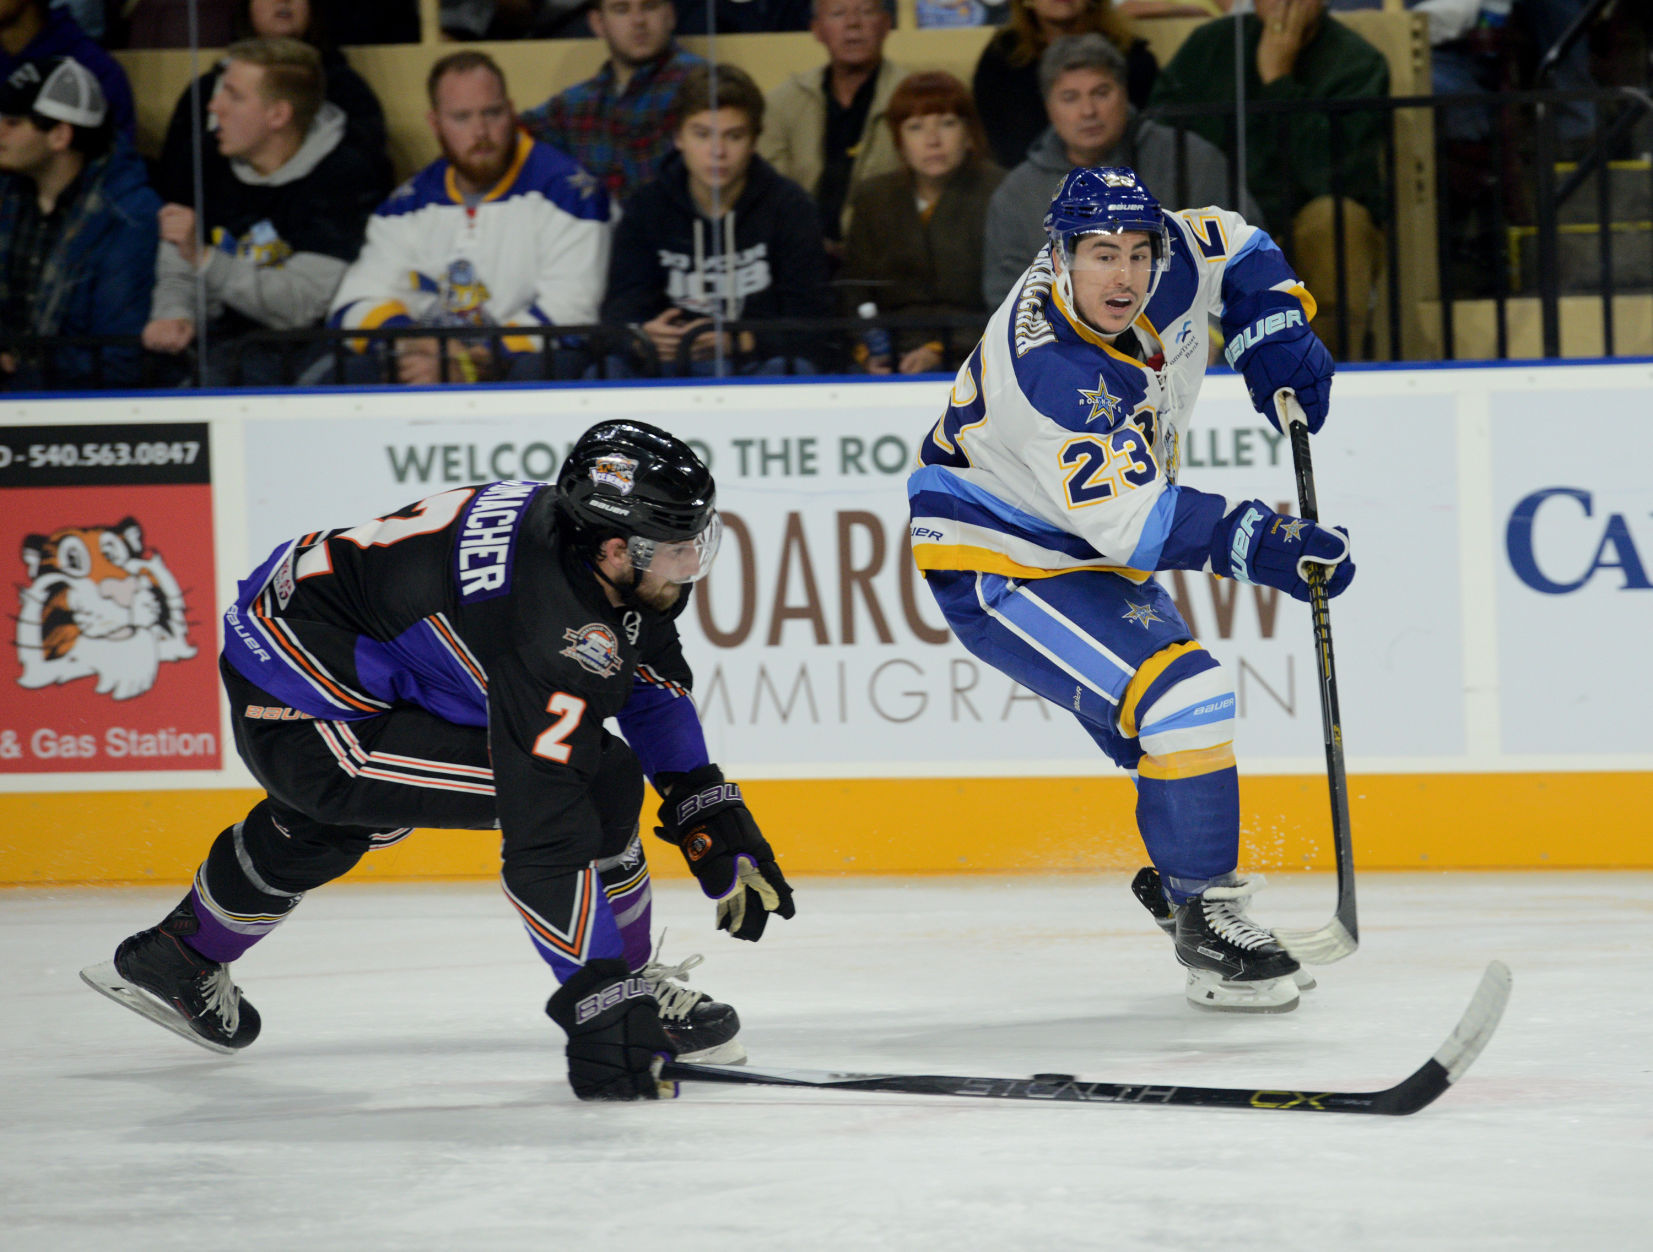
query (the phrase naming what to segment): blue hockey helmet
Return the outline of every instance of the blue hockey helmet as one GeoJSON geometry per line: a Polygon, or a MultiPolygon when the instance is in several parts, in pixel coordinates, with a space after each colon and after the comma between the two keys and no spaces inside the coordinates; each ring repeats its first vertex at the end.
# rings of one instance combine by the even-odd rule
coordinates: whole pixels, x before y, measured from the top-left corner
{"type": "Polygon", "coordinates": [[[1170,268],[1171,235],[1160,203],[1127,166],[1077,167],[1068,173],[1054,195],[1044,221],[1045,230],[1065,267],[1071,263],[1074,242],[1083,235],[1104,233],[1145,232],[1150,238],[1156,275],[1170,268]]]}

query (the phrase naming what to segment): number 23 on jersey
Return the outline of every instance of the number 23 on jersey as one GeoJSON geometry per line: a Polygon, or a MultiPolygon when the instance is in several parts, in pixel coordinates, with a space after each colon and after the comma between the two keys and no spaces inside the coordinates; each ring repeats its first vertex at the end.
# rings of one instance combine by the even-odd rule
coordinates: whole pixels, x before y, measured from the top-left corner
{"type": "Polygon", "coordinates": [[[1157,475],[1157,466],[1147,439],[1135,427],[1126,426],[1105,435],[1085,435],[1068,440],[1061,447],[1058,458],[1065,472],[1064,487],[1069,508],[1082,508],[1114,498],[1130,490],[1150,484],[1157,475]]]}

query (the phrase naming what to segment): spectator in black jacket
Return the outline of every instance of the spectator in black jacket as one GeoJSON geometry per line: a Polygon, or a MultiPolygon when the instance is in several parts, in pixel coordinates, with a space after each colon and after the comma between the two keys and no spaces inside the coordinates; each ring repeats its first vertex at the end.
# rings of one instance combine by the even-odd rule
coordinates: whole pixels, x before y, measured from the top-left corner
{"type": "Polygon", "coordinates": [[[1159,67],[1145,40],[1137,36],[1129,19],[1115,9],[1111,0],[1010,0],[1009,22],[985,47],[975,69],[972,87],[977,108],[984,122],[994,161],[1008,171],[1026,159],[1032,145],[1044,131],[1048,121],[1038,71],[1041,56],[1050,43],[1064,35],[1095,33],[1105,36],[1126,58],[1126,92],[1133,107],[1146,107],[1159,67]]]}
{"type": "MultiPolygon", "coordinates": [[[[155,352],[183,353],[197,337],[197,291],[203,291],[214,344],[262,328],[281,330],[312,326],[322,319],[347,268],[361,248],[367,220],[388,190],[345,142],[343,110],[325,101],[321,57],[311,46],[286,37],[232,43],[210,107],[217,122],[216,145],[224,161],[209,164],[203,205],[169,202],[160,210],[155,294],[143,344],[155,352]]],[[[279,354],[265,351],[241,381],[263,383],[281,382],[279,354]]]]}
{"type": "MultiPolygon", "coordinates": [[[[236,39],[285,37],[300,40],[316,48],[322,58],[326,100],[342,109],[346,126],[344,143],[369,164],[387,193],[394,182],[387,149],[387,132],[383,108],[369,84],[352,68],[332,39],[323,17],[325,7],[307,0],[239,0],[235,33],[236,39]]],[[[168,202],[188,203],[193,197],[194,176],[193,147],[196,132],[205,138],[202,153],[204,163],[223,163],[210,134],[216,125],[207,109],[225,64],[221,62],[199,80],[199,112],[192,126],[192,90],[187,86],[175,105],[155,172],[157,189],[168,202]]],[[[221,178],[221,170],[207,176],[221,178]]]]}
{"type": "Polygon", "coordinates": [[[703,64],[690,71],[678,96],[675,153],[667,157],[660,176],[626,200],[612,253],[603,320],[633,325],[646,335],[667,372],[675,372],[684,337],[689,335],[690,374],[715,374],[720,358],[734,356],[746,373],[785,372],[813,372],[813,365],[803,357],[809,337],[791,333],[741,331],[740,336],[708,329],[723,321],[829,316],[826,251],[814,200],[800,186],[782,177],[754,151],[764,112],[764,97],[745,71],[724,64],[712,69],[703,64]]]}

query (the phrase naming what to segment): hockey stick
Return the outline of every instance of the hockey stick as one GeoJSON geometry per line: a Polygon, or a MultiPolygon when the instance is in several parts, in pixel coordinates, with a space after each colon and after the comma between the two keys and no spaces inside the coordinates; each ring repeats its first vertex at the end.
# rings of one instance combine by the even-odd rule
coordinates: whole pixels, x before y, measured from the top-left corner
{"type": "Polygon", "coordinates": [[[739,1068],[667,1062],[660,1075],[664,1080],[1001,1099],[1143,1105],[1170,1105],[1396,1115],[1409,1115],[1429,1105],[1464,1074],[1486,1045],[1498,1025],[1510,993],[1511,973],[1501,961],[1491,962],[1473,998],[1446,1042],[1417,1070],[1397,1085],[1375,1092],[1351,1092],[1163,1086],[1081,1080],[1070,1074],[1040,1074],[1028,1079],[739,1068]]]}
{"type": "MultiPolygon", "coordinates": [[[[1302,963],[1329,964],[1351,955],[1359,945],[1347,785],[1324,568],[1313,567],[1308,577],[1328,776],[1337,885],[1334,915],[1324,926],[1312,931],[1274,930],[1275,937],[1302,963]]],[[[1290,388],[1275,392],[1276,410],[1290,435],[1301,514],[1307,521],[1318,522],[1318,510],[1310,454],[1307,418],[1290,388]]]]}

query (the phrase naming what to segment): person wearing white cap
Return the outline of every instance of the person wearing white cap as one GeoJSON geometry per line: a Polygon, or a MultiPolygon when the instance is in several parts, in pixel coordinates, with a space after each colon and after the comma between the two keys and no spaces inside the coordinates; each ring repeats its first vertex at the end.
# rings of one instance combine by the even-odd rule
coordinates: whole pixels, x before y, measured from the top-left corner
{"type": "Polygon", "coordinates": [[[25,62],[37,62],[52,58],[72,58],[92,73],[102,88],[115,133],[131,144],[135,139],[135,111],[131,86],[121,65],[78,24],[67,8],[49,6],[49,0],[0,0],[0,81],[4,81],[25,62]]]}
{"type": "Polygon", "coordinates": [[[142,162],[126,143],[115,141],[107,101],[98,79],[75,59],[48,58],[18,63],[0,84],[0,172],[18,176],[0,178],[0,330],[36,341],[68,336],[123,335],[134,337],[133,347],[92,348],[34,343],[26,348],[0,342],[0,390],[128,385],[137,381],[139,356],[134,343],[146,320],[152,285],[159,199],[148,186],[142,162]]]}

